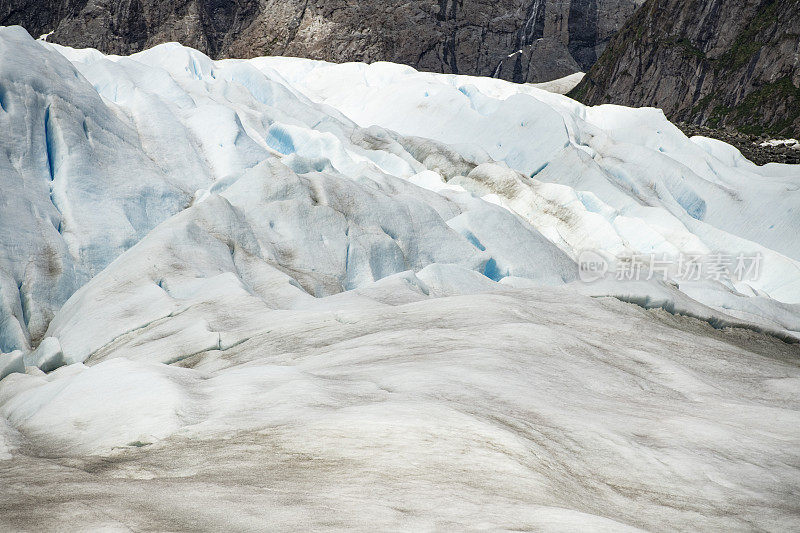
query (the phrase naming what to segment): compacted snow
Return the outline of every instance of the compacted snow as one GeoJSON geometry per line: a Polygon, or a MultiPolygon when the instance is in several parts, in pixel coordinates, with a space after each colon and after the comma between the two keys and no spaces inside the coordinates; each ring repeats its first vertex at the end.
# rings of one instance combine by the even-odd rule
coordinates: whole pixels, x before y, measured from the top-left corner
{"type": "Polygon", "coordinates": [[[19,27],[0,30],[0,529],[336,529],[689,530],[791,530],[800,528],[800,168],[787,165],[754,166],[729,145],[703,137],[688,139],[656,109],[590,108],[539,87],[454,75],[425,74],[397,64],[333,64],[290,58],[214,61],[172,42],[126,58],[35,41],[19,27]],[[622,275],[635,258],[668,263],[671,275],[622,275]],[[749,260],[748,276],[724,275],[710,267],[724,259],[732,272],[749,260]],[[680,276],[686,258],[700,258],[706,271],[680,276]],[[581,268],[588,257],[604,268],[599,275],[581,268]]]}

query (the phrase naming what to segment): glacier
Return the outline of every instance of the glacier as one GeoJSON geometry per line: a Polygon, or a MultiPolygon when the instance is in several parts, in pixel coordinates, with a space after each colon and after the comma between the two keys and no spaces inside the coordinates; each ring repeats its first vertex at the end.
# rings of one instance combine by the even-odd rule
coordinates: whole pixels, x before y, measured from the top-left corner
{"type": "Polygon", "coordinates": [[[0,29],[0,528],[4,529],[336,529],[506,529],[560,531],[788,530],[800,528],[800,168],[776,163],[756,167],[728,144],[702,137],[687,138],[656,109],[582,105],[543,86],[513,84],[496,79],[425,73],[395,63],[336,64],[286,57],[216,60],[172,42],[124,58],[37,41],[17,26],[0,29]],[[745,280],[581,280],[579,264],[585,250],[607,260],[634,254],[742,254],[761,258],[760,276],[745,280]]]}

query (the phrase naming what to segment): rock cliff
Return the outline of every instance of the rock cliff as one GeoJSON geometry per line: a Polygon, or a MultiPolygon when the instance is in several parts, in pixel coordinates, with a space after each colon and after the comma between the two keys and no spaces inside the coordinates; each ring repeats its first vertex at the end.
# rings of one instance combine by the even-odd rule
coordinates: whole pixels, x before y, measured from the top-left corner
{"type": "Polygon", "coordinates": [[[800,130],[800,0],[648,0],[611,41],[603,54],[571,96],[589,104],[612,103],[631,106],[653,106],[662,108],[670,119],[718,128],[734,128],[749,134],[797,136],[800,130]]]}
{"type": "Polygon", "coordinates": [[[76,47],[93,47],[107,53],[128,54],[167,41],[177,41],[202,51],[214,58],[289,55],[339,62],[384,60],[407,64],[427,71],[495,76],[514,81],[545,81],[590,68],[609,40],[644,0],[374,0],[353,2],[346,0],[177,0],[170,2],[151,0],[10,0],[5,8],[0,7],[0,25],[21,24],[35,37],[53,31],[47,40],[76,47]]]}

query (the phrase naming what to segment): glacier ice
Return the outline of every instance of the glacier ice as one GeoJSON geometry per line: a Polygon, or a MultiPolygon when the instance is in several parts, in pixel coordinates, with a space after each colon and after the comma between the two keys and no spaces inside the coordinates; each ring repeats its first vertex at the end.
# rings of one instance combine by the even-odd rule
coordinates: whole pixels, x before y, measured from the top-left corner
{"type": "Polygon", "coordinates": [[[657,110],[583,105],[539,87],[456,75],[431,74],[388,63],[336,65],[291,57],[216,61],[173,42],[125,58],[35,41],[20,28],[0,28],[0,450],[0,528],[54,529],[60,526],[157,529],[268,528],[625,530],[790,529],[799,527],[800,373],[800,168],[788,165],[754,166],[729,145],[701,137],[688,139],[657,110]],[[608,258],[628,254],[760,254],[761,276],[745,281],[579,281],[577,260],[586,249],[608,258]]]}

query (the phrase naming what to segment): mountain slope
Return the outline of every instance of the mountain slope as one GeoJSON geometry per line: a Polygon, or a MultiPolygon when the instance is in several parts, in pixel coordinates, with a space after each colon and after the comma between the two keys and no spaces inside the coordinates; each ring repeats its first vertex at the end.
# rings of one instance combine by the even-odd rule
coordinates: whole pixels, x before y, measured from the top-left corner
{"type": "Polygon", "coordinates": [[[197,49],[214,58],[289,55],[339,62],[350,61],[391,61],[407,64],[423,70],[490,76],[495,75],[512,81],[549,81],[590,67],[612,35],[644,0],[502,0],[498,3],[481,0],[348,1],[340,0],[274,0],[218,2],[203,0],[179,0],[175,2],[144,0],[117,2],[106,0],[48,0],[45,10],[41,2],[14,0],[0,15],[0,25],[21,24],[35,36],[52,31],[49,41],[77,47],[93,47],[107,53],[128,54],[171,40],[197,49]]]}
{"type": "Polygon", "coordinates": [[[670,119],[718,127],[730,126],[745,132],[795,136],[800,135],[800,2],[771,0],[649,0],[612,40],[602,56],[571,95],[587,104],[613,103],[632,106],[652,106],[662,108],[670,119]]]}

